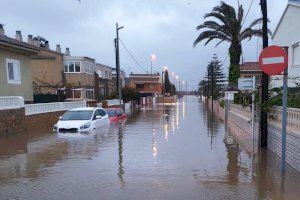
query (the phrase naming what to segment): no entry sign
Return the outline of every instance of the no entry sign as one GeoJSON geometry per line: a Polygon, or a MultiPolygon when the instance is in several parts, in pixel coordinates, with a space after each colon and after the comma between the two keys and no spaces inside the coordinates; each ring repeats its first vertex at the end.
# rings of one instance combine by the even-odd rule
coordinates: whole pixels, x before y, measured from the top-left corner
{"type": "Polygon", "coordinates": [[[270,75],[278,75],[282,73],[286,68],[288,65],[288,56],[286,53],[284,49],[278,46],[269,46],[262,51],[259,57],[259,65],[262,71],[267,74],[270,75]]]}

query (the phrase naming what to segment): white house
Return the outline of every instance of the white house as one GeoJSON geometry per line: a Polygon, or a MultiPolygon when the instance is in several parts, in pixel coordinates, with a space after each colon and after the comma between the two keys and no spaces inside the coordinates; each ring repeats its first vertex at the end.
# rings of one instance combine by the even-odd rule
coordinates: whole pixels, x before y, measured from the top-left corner
{"type": "MultiPolygon", "coordinates": [[[[289,0],[289,1],[285,9],[273,34],[272,39],[272,44],[285,47],[290,47],[288,52],[289,56],[289,66],[288,70],[289,76],[288,87],[292,87],[296,86],[296,83],[300,83],[300,48],[299,44],[300,40],[300,0],[289,0]]],[[[276,76],[272,78],[272,87],[282,87],[282,76],[276,76]]]]}

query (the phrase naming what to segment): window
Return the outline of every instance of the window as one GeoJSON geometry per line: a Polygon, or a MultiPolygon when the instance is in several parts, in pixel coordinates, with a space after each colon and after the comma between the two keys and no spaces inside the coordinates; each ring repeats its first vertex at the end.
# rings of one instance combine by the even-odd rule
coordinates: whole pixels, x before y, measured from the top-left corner
{"type": "Polygon", "coordinates": [[[97,115],[98,116],[102,116],[100,114],[100,110],[96,110],[94,113],[93,120],[96,120],[97,115]]]}
{"type": "Polygon", "coordinates": [[[292,60],[292,65],[295,66],[300,66],[300,50],[299,43],[295,43],[297,44],[293,45],[292,60]]]}
{"type": "Polygon", "coordinates": [[[100,116],[105,116],[106,114],[105,110],[101,109],[99,111],[100,116]]]}
{"type": "Polygon", "coordinates": [[[119,109],[117,109],[117,116],[122,116],[122,111],[119,109]]]}
{"type": "Polygon", "coordinates": [[[65,62],[65,64],[64,69],[65,73],[79,73],[81,72],[80,67],[81,69],[80,62],[78,61],[69,61],[65,62]]]}
{"type": "Polygon", "coordinates": [[[91,119],[91,117],[93,113],[92,111],[80,110],[76,111],[68,111],[65,113],[61,119],[61,121],[72,120],[87,120],[91,119]]]}
{"type": "Polygon", "coordinates": [[[109,72],[105,71],[105,78],[108,78],[108,73],[109,72]]]}
{"type": "Polygon", "coordinates": [[[94,90],[92,89],[88,89],[84,90],[86,91],[86,98],[89,99],[93,99],[94,97],[94,90]]]}
{"type": "Polygon", "coordinates": [[[76,72],[80,72],[80,62],[75,62],[75,70],[76,72]]]}
{"type": "Polygon", "coordinates": [[[89,74],[93,74],[94,72],[94,70],[93,63],[87,62],[85,62],[84,67],[84,72],[89,74]]]}
{"type": "Polygon", "coordinates": [[[10,59],[6,59],[6,63],[7,77],[7,82],[11,84],[21,84],[21,80],[20,67],[20,62],[17,60],[10,59]]]}
{"type": "Polygon", "coordinates": [[[136,88],[139,89],[144,89],[144,84],[136,84],[136,88]]]}
{"type": "Polygon", "coordinates": [[[97,70],[97,73],[100,78],[102,78],[102,71],[101,70],[97,70]]]}

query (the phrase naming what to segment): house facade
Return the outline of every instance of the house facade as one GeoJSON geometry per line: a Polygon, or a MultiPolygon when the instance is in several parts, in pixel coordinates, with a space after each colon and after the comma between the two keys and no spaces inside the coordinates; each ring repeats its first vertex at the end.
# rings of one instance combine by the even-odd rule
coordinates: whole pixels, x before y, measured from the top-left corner
{"type": "Polygon", "coordinates": [[[33,97],[32,80],[30,66],[31,56],[38,55],[39,49],[34,46],[22,41],[21,31],[16,31],[16,38],[11,38],[6,36],[4,30],[3,25],[0,25],[0,96],[22,96],[26,102],[33,102],[33,97]]]}
{"type": "MultiPolygon", "coordinates": [[[[289,62],[288,69],[289,78],[288,81],[288,87],[294,87],[300,83],[300,34],[298,34],[300,31],[300,23],[295,22],[295,20],[300,19],[300,0],[289,0],[287,5],[273,34],[272,39],[272,44],[284,47],[288,47],[289,62]]],[[[282,87],[283,83],[282,76],[274,76],[271,83],[273,87],[282,87]]]]}
{"type": "Polygon", "coordinates": [[[138,89],[141,94],[142,97],[151,96],[161,95],[162,93],[162,82],[161,77],[159,73],[155,74],[135,74],[131,73],[129,77],[129,81],[128,85],[129,87],[138,89]]]}
{"type": "Polygon", "coordinates": [[[62,89],[67,96],[68,98],[77,99],[95,99],[95,77],[94,73],[95,67],[95,60],[91,58],[87,57],[75,56],[70,56],[70,52],[68,48],[67,47],[66,52],[67,53],[63,56],[64,62],[64,79],[66,83],[66,86],[62,89]]]}
{"type": "Polygon", "coordinates": [[[95,74],[97,75],[95,78],[95,87],[98,87],[98,95],[96,91],[95,93],[96,99],[105,99],[109,97],[115,89],[115,83],[112,79],[112,67],[107,66],[102,64],[96,63],[95,66],[95,74]],[[99,80],[96,80],[97,79],[99,80]]]}
{"type": "Polygon", "coordinates": [[[256,85],[259,85],[261,80],[262,72],[262,71],[259,66],[258,62],[243,62],[240,66],[240,77],[243,78],[249,78],[255,76],[256,80],[256,85]]]}
{"type": "Polygon", "coordinates": [[[48,41],[46,46],[42,46],[40,43],[33,40],[32,35],[28,35],[28,43],[33,45],[37,45],[40,50],[38,55],[32,56],[30,66],[32,75],[33,85],[33,90],[34,94],[56,94],[58,89],[62,87],[65,83],[64,76],[64,68],[63,55],[61,52],[60,44],[56,46],[56,51],[50,50],[48,41]]]}

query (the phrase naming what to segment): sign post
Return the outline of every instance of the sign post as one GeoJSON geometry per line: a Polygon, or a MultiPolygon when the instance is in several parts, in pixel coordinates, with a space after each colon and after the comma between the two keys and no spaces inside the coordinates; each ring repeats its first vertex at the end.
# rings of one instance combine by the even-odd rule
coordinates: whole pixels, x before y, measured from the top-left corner
{"type": "Polygon", "coordinates": [[[255,76],[251,77],[253,78],[239,78],[238,81],[238,89],[241,90],[248,90],[252,92],[252,105],[251,109],[252,115],[251,114],[252,122],[252,140],[254,140],[255,121],[255,89],[255,76]]]}
{"type": "Polygon", "coordinates": [[[287,93],[288,65],[288,56],[286,52],[286,50],[281,47],[277,46],[270,46],[262,50],[259,59],[259,65],[263,72],[269,75],[279,75],[283,72],[284,72],[283,83],[283,91],[282,112],[282,145],[281,166],[281,173],[284,174],[285,172],[286,147],[286,137],[287,105],[287,93]]]}

